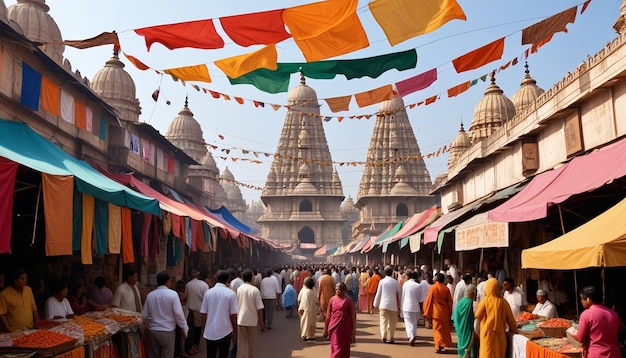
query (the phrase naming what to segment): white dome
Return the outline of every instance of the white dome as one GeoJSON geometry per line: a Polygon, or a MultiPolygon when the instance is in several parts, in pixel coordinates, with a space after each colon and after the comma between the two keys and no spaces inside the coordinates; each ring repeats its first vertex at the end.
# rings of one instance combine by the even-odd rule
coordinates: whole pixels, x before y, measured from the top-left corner
{"type": "Polygon", "coordinates": [[[396,95],[391,99],[381,102],[379,106],[379,112],[385,113],[388,112],[392,112],[403,109],[405,106],[404,102],[402,98],[402,97],[396,95]]]}
{"type": "Polygon", "coordinates": [[[306,103],[306,105],[315,106],[319,105],[317,97],[315,90],[310,87],[305,83],[304,76],[301,75],[301,80],[299,85],[293,88],[289,91],[287,100],[289,104],[302,104],[306,103]]]}
{"type": "Polygon", "coordinates": [[[120,61],[116,51],[113,56],[105,64],[105,66],[96,72],[91,82],[91,89],[113,107],[115,108],[122,119],[137,122],[141,111],[139,101],[136,97],[136,88],[135,83],[131,76],[124,69],[125,65],[120,61]]]}
{"type": "Polygon", "coordinates": [[[52,17],[48,14],[49,8],[45,3],[45,0],[18,0],[17,4],[11,5],[8,9],[8,19],[18,24],[26,37],[32,41],[43,43],[40,47],[46,54],[56,62],[61,65],[63,61],[64,46],[65,47],[60,29],[52,17]]]}

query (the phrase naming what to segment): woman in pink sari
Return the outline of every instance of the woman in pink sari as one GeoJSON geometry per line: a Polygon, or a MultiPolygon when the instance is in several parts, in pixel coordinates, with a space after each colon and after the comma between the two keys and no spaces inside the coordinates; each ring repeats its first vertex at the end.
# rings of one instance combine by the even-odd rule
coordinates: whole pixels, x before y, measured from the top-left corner
{"type": "Polygon", "coordinates": [[[346,295],[347,289],[345,283],[341,282],[335,286],[336,295],[330,299],[326,316],[323,335],[330,336],[331,350],[331,358],[350,358],[350,344],[355,343],[356,325],[356,313],[353,300],[346,295]]]}

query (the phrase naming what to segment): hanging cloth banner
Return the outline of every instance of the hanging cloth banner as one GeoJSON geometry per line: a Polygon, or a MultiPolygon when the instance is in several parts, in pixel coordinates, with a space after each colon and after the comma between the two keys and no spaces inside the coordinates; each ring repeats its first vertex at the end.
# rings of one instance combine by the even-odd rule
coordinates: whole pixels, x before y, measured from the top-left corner
{"type": "Polygon", "coordinates": [[[112,32],[104,32],[94,37],[88,39],[80,40],[65,40],[64,43],[65,45],[80,49],[84,49],[99,46],[113,44],[119,44],[118,34],[114,31],[112,32]]]}
{"type": "Polygon", "coordinates": [[[264,45],[275,44],[291,37],[291,35],[286,30],[282,15],[283,10],[277,10],[255,13],[225,17],[220,18],[220,22],[223,29],[232,41],[241,46],[246,47],[253,45],[264,45]]]}
{"type": "Polygon", "coordinates": [[[381,102],[387,100],[391,99],[393,96],[393,89],[391,85],[386,85],[381,87],[368,91],[360,93],[354,95],[357,103],[359,107],[364,107],[381,102]]]}
{"type": "Polygon", "coordinates": [[[330,98],[325,99],[326,102],[332,112],[348,111],[349,109],[349,105],[352,98],[352,96],[344,96],[340,97],[330,98]]]}
{"type": "Polygon", "coordinates": [[[207,68],[206,64],[198,64],[200,65],[187,66],[175,68],[167,69],[162,71],[171,75],[180,80],[187,81],[195,81],[211,83],[212,81],[207,68]]]}
{"type": "Polygon", "coordinates": [[[283,10],[283,19],[290,31],[297,45],[303,54],[307,62],[311,62],[342,55],[368,47],[369,43],[366,33],[356,12],[359,0],[334,0],[314,3],[290,8],[283,10]]]}
{"type": "Polygon", "coordinates": [[[438,69],[434,68],[430,70],[418,75],[405,80],[395,83],[395,85],[398,91],[399,95],[403,97],[407,95],[426,88],[428,87],[437,80],[437,70],[438,69]]]}
{"type": "Polygon", "coordinates": [[[501,38],[468,53],[457,58],[452,61],[456,71],[459,73],[470,70],[476,69],[491,62],[502,58],[504,50],[504,37],[501,38]]]}
{"type": "Polygon", "coordinates": [[[334,60],[300,63],[278,63],[276,70],[272,71],[264,69],[259,69],[236,78],[229,77],[230,84],[250,84],[262,91],[269,93],[287,92],[291,74],[298,72],[303,73],[306,77],[316,79],[333,79],[339,74],[345,75],[347,79],[366,77],[376,78],[389,70],[394,69],[401,71],[415,68],[417,63],[417,54],[415,49],[355,60],[334,60]]]}
{"type": "Polygon", "coordinates": [[[466,91],[470,88],[471,84],[471,81],[467,81],[463,83],[462,83],[447,90],[448,96],[449,98],[454,97],[466,91]]]}
{"type": "Polygon", "coordinates": [[[108,234],[108,209],[109,203],[101,200],[96,199],[95,202],[95,230],[94,230],[96,246],[96,254],[107,254],[108,234]]]}
{"type": "Polygon", "coordinates": [[[130,208],[125,207],[121,207],[122,247],[122,263],[134,263],[134,253],[132,237],[132,214],[130,208]]]}
{"type": "Polygon", "coordinates": [[[146,46],[149,51],[153,43],[157,42],[162,44],[170,50],[187,47],[201,49],[218,49],[224,47],[224,42],[216,30],[212,18],[205,20],[201,20],[141,28],[134,30],[137,34],[145,38],[146,46]]]}
{"type": "Polygon", "coordinates": [[[83,200],[82,220],[81,241],[81,264],[92,264],[93,262],[92,246],[93,232],[95,209],[95,197],[86,194],[82,194],[83,200]]]}
{"type": "Polygon", "coordinates": [[[48,77],[43,76],[42,80],[41,89],[41,105],[42,109],[56,116],[60,116],[60,100],[61,92],[61,88],[47,78],[48,77]]]}
{"type": "Polygon", "coordinates": [[[41,89],[42,78],[42,74],[38,72],[28,65],[26,62],[22,61],[22,86],[21,91],[20,102],[24,105],[36,111],[39,109],[39,101],[41,89]]]}
{"type": "Polygon", "coordinates": [[[110,203],[108,205],[108,227],[107,231],[108,245],[108,250],[110,254],[120,254],[121,250],[121,237],[122,233],[121,216],[121,207],[110,203]]]}
{"type": "Polygon", "coordinates": [[[550,37],[558,32],[567,32],[567,24],[575,22],[577,10],[577,6],[574,7],[552,16],[522,30],[522,45],[531,44],[537,44],[550,37]]]}
{"type": "Polygon", "coordinates": [[[277,53],[275,45],[269,45],[257,51],[247,54],[223,59],[214,62],[214,64],[230,78],[236,78],[245,74],[261,68],[273,71],[277,69],[277,53]]]}
{"type": "Polygon", "coordinates": [[[150,69],[150,67],[135,57],[131,55],[129,55],[124,52],[124,55],[137,69],[142,70],[146,70],[150,69]]]}
{"type": "Polygon", "coordinates": [[[73,200],[67,200],[74,197],[74,176],[59,176],[42,173],[43,209],[44,207],[45,229],[46,236],[45,240],[46,256],[72,255],[73,219],[73,200]]]}
{"type": "MultiPolygon", "coordinates": [[[[0,231],[0,254],[11,253],[11,236],[12,228],[13,206],[15,190],[15,185],[18,163],[12,161],[3,157],[0,157],[0,228],[3,228],[0,231]]],[[[70,248],[70,255],[71,253],[71,246],[70,248]]]]}
{"type": "Polygon", "coordinates": [[[368,3],[370,10],[376,21],[383,30],[391,46],[394,46],[411,38],[434,31],[452,19],[466,20],[466,17],[462,9],[455,0],[422,0],[418,1],[410,0],[375,0],[368,3]]]}

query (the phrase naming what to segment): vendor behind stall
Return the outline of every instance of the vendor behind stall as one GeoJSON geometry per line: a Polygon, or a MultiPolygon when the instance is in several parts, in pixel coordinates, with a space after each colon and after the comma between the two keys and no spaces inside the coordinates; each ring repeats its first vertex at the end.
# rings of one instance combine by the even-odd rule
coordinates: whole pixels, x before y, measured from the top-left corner
{"type": "Polygon", "coordinates": [[[92,289],[88,295],[88,301],[90,305],[94,307],[94,309],[98,311],[102,311],[110,307],[112,301],[113,295],[111,289],[105,286],[105,279],[101,276],[97,276],[94,282],[95,285],[92,289]]]}
{"type": "Polygon", "coordinates": [[[557,310],[556,306],[552,302],[548,300],[548,294],[544,289],[540,289],[536,291],[536,295],[538,303],[536,305],[532,313],[539,316],[547,318],[554,318],[558,317],[557,310]]]}
{"type": "Polygon", "coordinates": [[[70,319],[74,317],[74,313],[67,298],[68,292],[68,287],[66,283],[62,281],[53,283],[52,287],[52,296],[47,299],[45,305],[46,315],[46,319],[58,319],[65,318],[70,319]]]}
{"type": "Polygon", "coordinates": [[[9,275],[9,281],[11,285],[4,289],[0,294],[0,321],[3,332],[9,332],[20,331],[34,327],[39,319],[37,310],[32,290],[27,284],[28,277],[26,271],[22,269],[13,269],[9,275]]]}

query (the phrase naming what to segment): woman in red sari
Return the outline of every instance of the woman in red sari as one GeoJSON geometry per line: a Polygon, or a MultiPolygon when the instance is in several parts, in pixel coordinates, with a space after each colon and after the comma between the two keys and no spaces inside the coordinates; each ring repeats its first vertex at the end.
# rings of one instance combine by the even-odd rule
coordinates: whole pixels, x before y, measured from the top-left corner
{"type": "Polygon", "coordinates": [[[356,325],[356,313],[353,300],[346,295],[347,289],[345,283],[341,282],[335,286],[336,295],[330,299],[326,316],[323,335],[330,336],[331,350],[331,358],[350,358],[350,344],[355,343],[356,325]]]}

